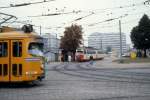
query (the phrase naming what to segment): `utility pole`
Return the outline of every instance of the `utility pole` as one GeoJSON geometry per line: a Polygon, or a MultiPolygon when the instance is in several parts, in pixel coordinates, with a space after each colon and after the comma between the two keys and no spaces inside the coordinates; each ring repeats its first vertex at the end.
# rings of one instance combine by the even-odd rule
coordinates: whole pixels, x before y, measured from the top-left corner
{"type": "Polygon", "coordinates": [[[41,34],[41,24],[40,26],[40,36],[41,34]]]}
{"type": "Polygon", "coordinates": [[[121,20],[119,20],[119,26],[120,38],[120,60],[122,57],[122,38],[121,25],[121,20]]]}
{"type": "Polygon", "coordinates": [[[103,47],[102,38],[101,36],[101,49],[103,52],[103,47]]]}
{"type": "Polygon", "coordinates": [[[56,61],[58,61],[58,55],[59,57],[58,53],[59,55],[58,48],[58,44],[57,33],[56,34],[56,39],[55,37],[56,41],[55,40],[56,44],[56,61]]]}

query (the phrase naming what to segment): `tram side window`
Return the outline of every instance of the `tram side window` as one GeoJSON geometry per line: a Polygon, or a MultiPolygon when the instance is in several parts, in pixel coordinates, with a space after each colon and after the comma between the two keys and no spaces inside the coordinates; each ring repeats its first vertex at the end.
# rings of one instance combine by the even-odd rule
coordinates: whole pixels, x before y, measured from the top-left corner
{"type": "Polygon", "coordinates": [[[13,57],[21,57],[22,55],[22,42],[13,42],[13,57]]]}
{"type": "Polygon", "coordinates": [[[7,57],[8,53],[8,46],[7,42],[0,42],[0,57],[7,57]]]}

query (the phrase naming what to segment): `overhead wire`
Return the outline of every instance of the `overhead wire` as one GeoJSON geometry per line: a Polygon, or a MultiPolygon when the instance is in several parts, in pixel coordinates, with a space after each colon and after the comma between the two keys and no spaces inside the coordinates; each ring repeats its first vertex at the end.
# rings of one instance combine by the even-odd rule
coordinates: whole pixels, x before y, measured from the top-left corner
{"type": "Polygon", "coordinates": [[[67,14],[71,14],[75,13],[76,14],[80,12],[80,10],[76,11],[72,10],[74,11],[69,12],[57,13],[44,14],[40,15],[32,16],[27,16],[30,17],[37,17],[50,16],[63,15],[67,14]]]}
{"type": "MultiPolygon", "coordinates": [[[[115,24],[111,25],[103,26],[96,27],[99,28],[109,28],[116,27],[117,26],[118,28],[118,22],[117,24],[113,25],[115,24]]],[[[128,24],[134,22],[135,24],[135,21],[138,21],[136,20],[140,18],[134,18],[133,20],[129,20],[129,21],[122,22],[123,26],[124,24],[128,24]]],[[[150,10],[146,10],[146,11],[136,13],[128,14],[128,16],[131,16],[141,14],[141,13],[149,11],[150,10]]],[[[101,22],[106,22],[104,21],[108,22],[106,20],[101,22]]],[[[113,21],[113,20],[112,19],[112,21],[113,21]]],[[[100,24],[100,23],[99,22],[99,24],[100,24]]],[[[91,26],[90,25],[90,27],[91,27],[91,26]]]]}
{"type": "MultiPolygon", "coordinates": [[[[125,5],[125,6],[113,7],[113,8],[97,9],[97,10],[93,10],[88,12],[93,12],[91,14],[88,14],[89,15],[83,16],[83,17],[79,17],[80,18],[74,19],[73,21],[70,22],[75,22],[83,19],[92,15],[97,14],[97,12],[94,12],[94,11],[97,11],[97,10],[108,10],[111,9],[112,10],[112,9],[118,9],[119,8],[119,9],[123,9],[123,8],[129,8],[129,7],[137,7],[137,6],[141,6],[141,5],[149,5],[149,0],[146,1],[144,2],[133,4],[132,5],[125,5]]],[[[98,23],[95,23],[95,24],[98,24],[98,23],[108,22],[108,21],[111,21],[119,18],[115,18],[115,19],[109,19],[104,21],[106,21],[98,22],[98,23]]],[[[86,12],[81,10],[80,12],[86,12]]],[[[91,26],[94,25],[94,24],[88,25],[91,26]]],[[[87,12],[87,11],[86,11],[87,12]]],[[[112,13],[111,13],[112,14],[112,13]]]]}
{"type": "MultiPolygon", "coordinates": [[[[92,13],[85,16],[74,19],[72,22],[75,22],[81,20],[90,16],[98,13],[99,12],[95,12],[100,10],[105,11],[106,9],[106,11],[110,9],[112,10],[113,9],[121,9],[126,8],[139,6],[144,5],[149,5],[150,0],[146,0],[145,2],[139,3],[128,5],[115,7],[111,8],[99,9],[89,11],[87,12],[92,12],[92,13]]],[[[77,14],[82,12],[86,12],[87,11],[79,10],[77,11],[73,10],[72,12],[54,13],[42,15],[32,16],[28,16],[31,17],[36,17],[51,16],[62,15],[66,14],[70,14],[74,13],[77,14]]],[[[43,1],[30,3],[26,3],[11,5],[10,3],[10,7],[14,7],[25,6],[32,4],[45,3],[43,2],[55,1],[53,0],[47,0],[49,1],[45,0],[43,1]]],[[[93,26],[101,23],[113,21],[113,20],[118,19],[123,17],[125,16],[120,16],[118,17],[107,19],[106,20],[91,24],[87,25],[89,26],[93,26]]],[[[57,26],[59,27],[52,27],[46,29],[59,28],[64,28],[61,26],[57,26]]]]}
{"type": "MultiPolygon", "coordinates": [[[[143,13],[143,12],[138,13],[140,12],[136,13],[130,13],[132,14],[127,13],[123,15],[118,17],[112,18],[102,21],[90,24],[87,25],[90,26],[94,26],[101,23],[108,22],[121,18],[125,17],[129,15],[132,16],[130,15],[135,15],[143,13]]],[[[149,11],[148,9],[146,12],[149,11]]],[[[143,4],[145,4],[144,2],[143,4]]],[[[129,12],[129,11],[128,10],[128,12],[129,12]]],[[[112,14],[112,13],[111,12],[111,14],[112,14]]]]}
{"type": "Polygon", "coordinates": [[[42,1],[37,2],[27,3],[15,4],[10,4],[10,6],[8,6],[0,7],[1,8],[6,8],[19,7],[31,5],[36,4],[44,3],[54,1],[56,0],[44,0],[42,1]]]}
{"type": "Polygon", "coordinates": [[[3,15],[1,16],[2,18],[0,19],[1,21],[0,21],[0,27],[3,24],[9,21],[9,20],[14,19],[14,20],[17,20],[17,17],[13,15],[8,14],[0,12],[0,15],[3,15]],[[2,16],[3,16],[3,17],[2,16]]]}
{"type": "MultiPolygon", "coordinates": [[[[91,12],[95,12],[96,14],[96,11],[104,11],[117,9],[121,9],[133,7],[141,6],[146,5],[150,5],[150,0],[146,0],[146,1],[138,3],[136,3],[128,5],[120,6],[107,8],[101,9],[90,10],[91,12]]],[[[82,11],[85,12],[89,12],[87,11],[82,11]]]]}
{"type": "Polygon", "coordinates": [[[124,14],[124,15],[118,17],[112,18],[102,21],[90,24],[87,26],[93,26],[101,23],[108,22],[118,19],[128,16],[128,14],[124,14]]]}
{"type": "MultiPolygon", "coordinates": [[[[122,6],[112,7],[103,9],[89,10],[91,11],[80,10],[76,11],[74,10],[70,12],[54,13],[47,14],[43,14],[34,16],[28,16],[31,17],[38,17],[51,16],[62,15],[67,14],[71,14],[75,13],[73,14],[84,13],[92,13],[92,15],[95,14],[99,13],[95,11],[104,11],[116,9],[122,9],[132,7],[144,5],[149,5],[149,0],[147,0],[147,1],[134,4],[122,6]]],[[[83,17],[76,19],[75,20],[77,21],[82,19],[85,17],[81,18],[83,17]]]]}

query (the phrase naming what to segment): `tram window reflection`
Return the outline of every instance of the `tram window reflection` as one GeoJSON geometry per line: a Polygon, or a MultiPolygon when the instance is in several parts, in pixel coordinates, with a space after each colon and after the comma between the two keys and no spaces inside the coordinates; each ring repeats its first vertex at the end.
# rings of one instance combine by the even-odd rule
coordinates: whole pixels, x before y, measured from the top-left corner
{"type": "Polygon", "coordinates": [[[43,43],[38,43],[34,42],[36,43],[30,43],[29,46],[28,50],[29,54],[37,56],[44,56],[43,53],[43,43]]]}

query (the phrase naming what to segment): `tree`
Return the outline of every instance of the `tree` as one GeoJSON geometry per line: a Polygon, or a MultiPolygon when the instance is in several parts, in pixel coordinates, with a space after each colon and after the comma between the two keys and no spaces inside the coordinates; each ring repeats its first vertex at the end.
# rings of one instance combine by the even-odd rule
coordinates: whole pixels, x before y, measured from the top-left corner
{"type": "Polygon", "coordinates": [[[81,43],[82,45],[82,36],[83,32],[82,31],[82,27],[79,25],[73,24],[69,27],[66,27],[64,33],[64,35],[61,39],[61,45],[60,43],[61,50],[62,48],[65,53],[71,52],[72,54],[73,52],[73,57],[75,57],[75,54],[76,50],[80,45],[81,43]]]}
{"type": "Polygon", "coordinates": [[[131,35],[130,35],[132,43],[134,44],[134,48],[138,49],[137,50],[137,56],[140,57],[141,57],[142,44],[141,40],[142,42],[141,37],[141,35],[138,31],[138,26],[137,26],[133,28],[131,32],[131,35]]]}
{"type": "Polygon", "coordinates": [[[131,39],[132,43],[133,43],[135,48],[139,50],[143,50],[144,52],[144,57],[146,57],[146,50],[150,48],[150,19],[149,18],[145,13],[142,18],[140,20],[138,26],[134,27],[131,32],[131,37],[130,35],[131,39]]]}

